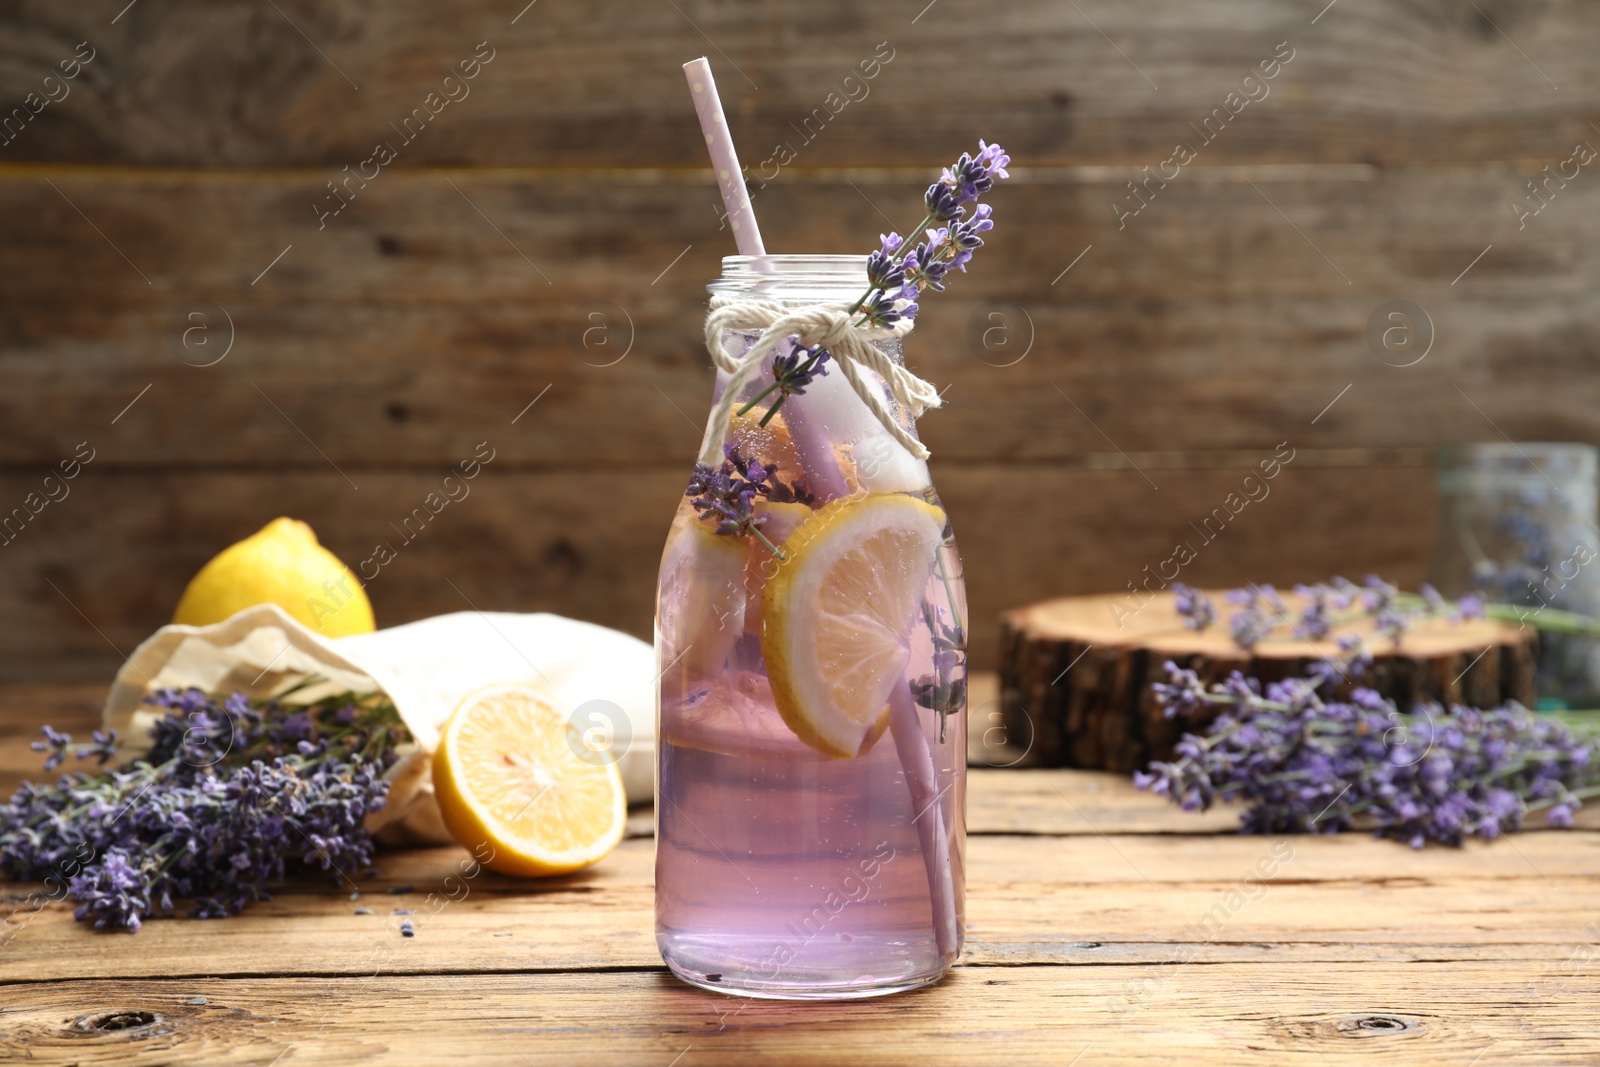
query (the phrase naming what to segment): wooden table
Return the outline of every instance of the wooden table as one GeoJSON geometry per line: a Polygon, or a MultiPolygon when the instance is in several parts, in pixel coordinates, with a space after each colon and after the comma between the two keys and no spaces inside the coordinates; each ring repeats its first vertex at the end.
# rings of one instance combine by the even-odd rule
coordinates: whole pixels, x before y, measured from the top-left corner
{"type": "MultiPolygon", "coordinates": [[[[485,1064],[522,1065],[893,1064],[1346,1064],[1371,1058],[1459,1067],[1600,1062],[1600,821],[1573,832],[1532,831],[1497,843],[1418,851],[1359,835],[1279,840],[1231,835],[1231,814],[1186,815],[1102,773],[973,769],[969,813],[969,939],[959,967],[940,986],[889,999],[831,1004],[764,1003],[706,994],[678,983],[663,970],[652,937],[652,849],[647,812],[635,816],[636,833],[592,872],[531,885],[481,873],[453,903],[444,886],[466,853],[450,848],[387,854],[359,903],[322,884],[298,884],[231,921],[152,921],[136,936],[95,934],[74,923],[64,903],[33,909],[22,886],[4,886],[10,939],[0,950],[0,1055],[45,1064],[485,1064]],[[1245,881],[1263,857],[1283,857],[1274,878],[1245,881]],[[395,908],[414,909],[415,938],[401,938],[395,908]]],[[[85,729],[102,690],[83,686],[0,689],[0,773],[7,789],[38,764],[25,743],[39,721],[85,729]]]]}

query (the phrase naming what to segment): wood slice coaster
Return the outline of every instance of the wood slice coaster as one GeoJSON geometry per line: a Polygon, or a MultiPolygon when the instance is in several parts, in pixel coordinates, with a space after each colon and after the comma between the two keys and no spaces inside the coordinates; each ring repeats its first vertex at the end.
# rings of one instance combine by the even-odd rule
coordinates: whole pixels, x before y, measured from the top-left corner
{"type": "MultiPolygon", "coordinates": [[[[1311,665],[1327,657],[1339,662],[1338,636],[1361,633],[1376,662],[1358,682],[1393,699],[1403,710],[1422,700],[1490,707],[1512,699],[1533,706],[1537,631],[1489,620],[1419,622],[1406,632],[1400,645],[1374,634],[1368,618],[1335,628],[1325,641],[1272,637],[1248,652],[1235,645],[1226,622],[1233,609],[1218,591],[1210,591],[1219,619],[1204,631],[1186,629],[1170,592],[1156,593],[1142,604],[1128,595],[1059,598],[1008,611],[1001,616],[1000,709],[1010,741],[1030,747],[1026,765],[1094,768],[1125,772],[1141,769],[1152,759],[1169,759],[1181,734],[1200,730],[1213,714],[1166,719],[1150,687],[1163,679],[1166,660],[1194,670],[1209,683],[1223,680],[1235,669],[1267,682],[1305,674],[1311,665]]],[[[1298,613],[1301,599],[1282,593],[1289,610],[1298,613]]],[[[1330,692],[1344,694],[1353,686],[1343,683],[1330,692]]]]}

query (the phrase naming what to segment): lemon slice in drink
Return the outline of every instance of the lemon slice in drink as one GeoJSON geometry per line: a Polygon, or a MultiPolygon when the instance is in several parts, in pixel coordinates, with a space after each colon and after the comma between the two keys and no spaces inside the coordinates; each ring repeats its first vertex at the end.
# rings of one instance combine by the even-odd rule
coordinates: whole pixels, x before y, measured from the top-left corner
{"type": "Polygon", "coordinates": [[[850,759],[867,751],[887,726],[887,701],[894,686],[902,683],[914,620],[941,539],[946,517],[939,508],[900,494],[841,497],[816,512],[784,542],[786,561],[764,587],[762,647],[776,708],[786,724],[808,745],[830,756],[850,759]]]}
{"type": "Polygon", "coordinates": [[[746,538],[719,535],[688,514],[680,514],[670,533],[659,573],[657,631],[661,674],[682,670],[697,678],[714,677],[722,671],[735,642],[744,631],[747,608],[745,571],[750,550],[746,538]]]}
{"type": "Polygon", "coordinates": [[[594,763],[579,757],[585,750],[565,709],[549,694],[535,686],[505,682],[481,689],[465,697],[447,721],[433,759],[433,780],[440,811],[450,832],[488,867],[502,874],[525,877],[565,874],[597,862],[617,846],[625,829],[627,801],[615,762],[594,763]]]}
{"type": "MultiPolygon", "coordinates": [[[[742,580],[751,604],[744,614],[744,633],[759,636],[762,628],[762,619],[757,603],[767,579],[778,572],[783,561],[757,539],[751,537],[742,580]]],[[[763,536],[782,550],[783,543],[814,513],[809,505],[797,503],[774,503],[758,499],[754,504],[754,512],[758,520],[765,519],[760,528],[763,536]]]]}
{"type": "Polygon", "coordinates": [[[738,447],[744,456],[760,460],[764,466],[781,472],[785,481],[801,475],[804,468],[791,435],[781,415],[775,415],[765,427],[758,424],[763,412],[758,408],[745,415],[733,415],[726,438],[738,447]]]}

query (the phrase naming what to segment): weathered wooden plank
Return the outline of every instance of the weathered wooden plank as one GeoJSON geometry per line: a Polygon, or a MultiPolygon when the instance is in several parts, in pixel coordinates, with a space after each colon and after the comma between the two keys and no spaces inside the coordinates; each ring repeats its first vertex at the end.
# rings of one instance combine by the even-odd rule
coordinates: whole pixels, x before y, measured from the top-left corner
{"type": "MultiPolygon", "coordinates": [[[[1588,831],[1526,833],[1515,841],[1416,851],[1358,834],[1330,839],[1114,834],[1078,826],[1059,837],[973,833],[968,847],[968,964],[1276,961],[1281,960],[1562,960],[1593,938],[1592,884],[1600,868],[1600,834],[1588,831]]],[[[536,882],[513,881],[473,869],[462,849],[385,852],[377,878],[360,880],[361,900],[349,900],[348,886],[297,880],[237,919],[216,922],[152,921],[137,935],[140,952],[103,951],[125,943],[72,922],[69,903],[43,897],[40,886],[7,886],[0,926],[0,978],[16,982],[98,977],[272,973],[359,974],[375,946],[398,944],[401,919],[415,924],[403,970],[417,973],[644,968],[658,964],[653,932],[653,846],[648,839],[629,839],[599,865],[578,875],[536,882]],[[304,945],[287,965],[276,947],[290,940],[304,945]]],[[[1051,772],[990,772],[974,776],[975,795],[1007,779],[1051,772]]]]}
{"type": "Polygon", "coordinates": [[[157,1056],[171,1064],[266,1064],[276,1056],[312,1064],[447,1062],[469,1055],[475,1064],[555,1064],[728,1063],[835,1064],[847,1059],[886,1064],[963,1064],[1003,1056],[1007,1063],[1063,1065],[1079,1059],[1103,1064],[1281,1064],[1290,1058],[1337,1065],[1367,1063],[1375,1055],[1449,1067],[1492,1051],[1495,1064],[1585,1064],[1600,1054],[1600,1041],[1588,1019],[1600,982],[1589,972],[1532,985],[1529,971],[1503,964],[1408,964],[1161,968],[960,968],[942,985],[885,1002],[784,1003],[739,1001],[693,990],[658,973],[401,977],[328,978],[82,982],[7,987],[2,1047],[38,1063],[126,1064],[157,1056]]]}
{"type": "MultiPolygon", "coordinates": [[[[383,177],[319,232],[309,206],[318,182],[305,177],[13,175],[0,183],[0,209],[10,221],[0,263],[10,281],[0,299],[0,460],[56,464],[87,438],[101,466],[323,465],[316,448],[340,464],[453,464],[488,435],[508,462],[542,464],[691,457],[709,399],[711,376],[700,333],[704,288],[728,242],[707,210],[712,191],[687,186],[426,172],[383,177]],[[106,241],[43,179],[47,177],[105,233],[106,241]],[[214,305],[207,320],[183,317],[198,301],[214,305]]],[[[974,270],[927,304],[923,325],[908,341],[910,363],[944,390],[948,406],[922,420],[937,462],[987,459],[1064,459],[1121,449],[1143,467],[1154,455],[1232,449],[1241,468],[1275,446],[1409,450],[1409,463],[1440,444],[1495,437],[1600,440],[1600,393],[1591,358],[1600,329],[1600,183],[1573,182],[1520,232],[1506,202],[1520,193],[1518,171],[1359,171],[1361,181],[1310,170],[1289,181],[1245,170],[1220,183],[1186,174],[1161,191],[1119,232],[1111,202],[1125,193],[1120,172],[1012,186],[999,193],[1001,224],[974,270]],[[1402,296],[1423,306],[1438,338],[1425,359],[1404,369],[1379,362],[1363,336],[1379,305],[1402,296]]],[[[764,201],[770,247],[847,252],[889,225],[873,205],[906,227],[917,202],[913,180],[830,180],[774,186],[764,201]]]]}
{"type": "MultiPolygon", "coordinates": [[[[1201,823],[1193,832],[1124,830],[1085,803],[1072,824],[1049,810],[1038,810],[1040,829],[1030,833],[990,828],[984,806],[969,805],[969,861],[974,885],[989,889],[1039,884],[1066,887],[1140,885],[1146,890],[1213,891],[1238,885],[1263,857],[1270,861],[1252,880],[1292,896],[1318,885],[1357,884],[1421,891],[1478,883],[1482,891],[1501,884],[1509,894],[1531,889],[1521,882],[1550,878],[1551,901],[1537,916],[1466,936],[1472,941],[1508,940],[1510,932],[1550,923],[1581,900],[1582,880],[1600,875],[1600,826],[1563,831],[1532,829],[1502,841],[1471,840],[1460,848],[1433,845],[1419,850],[1364,834],[1267,836],[1209,832],[1195,816],[1174,812],[1177,827],[1201,823]]],[[[523,898],[533,903],[653,885],[653,842],[630,838],[598,865],[568,877],[512,880],[485,872],[470,881],[470,894],[494,908],[523,898]]],[[[455,847],[384,848],[375,877],[357,879],[365,906],[376,908],[380,917],[391,908],[423,908],[426,895],[446,896],[445,878],[457,873],[468,853],[455,847]],[[403,900],[387,895],[392,888],[413,887],[403,900]]],[[[1057,807],[1071,803],[1078,780],[1098,772],[974,770],[970,774],[970,792],[998,801],[1013,779],[1073,776],[1058,796],[1057,807]]],[[[322,879],[312,878],[288,882],[280,896],[296,907],[315,901],[328,903],[318,913],[335,917],[348,913],[344,893],[330,893],[322,879]]],[[[1144,796],[1120,779],[1098,804],[1137,807],[1144,796]]],[[[1426,928],[1374,923],[1373,928],[1415,943],[1426,939],[1426,928]]],[[[1298,919],[1292,929],[1307,930],[1350,921],[1349,914],[1298,919]]]]}
{"type": "MultiPolygon", "coordinates": [[[[0,665],[0,680],[107,679],[133,647],[166,621],[185,583],[211,555],[283,513],[306,521],[367,583],[381,626],[459,610],[553,611],[598,622],[650,639],[659,553],[688,468],[601,464],[568,470],[505,469],[496,458],[483,469],[465,496],[407,534],[400,524],[440,485],[444,470],[400,470],[347,466],[291,470],[107,470],[97,460],[70,482],[70,496],[47,505],[2,548],[9,579],[0,588],[0,638],[9,652],[0,665]],[[107,525],[113,515],[117,552],[106,551],[107,525]],[[380,567],[379,544],[392,546],[396,558],[380,567]]],[[[1414,468],[1287,467],[1266,499],[1249,507],[1208,544],[1191,529],[1238,486],[1240,470],[1155,471],[1159,492],[1138,471],[1062,469],[1042,464],[936,464],[936,479],[961,546],[970,604],[972,662],[981,670],[993,664],[999,611],[1047,593],[1103,591],[1144,579],[1143,570],[1170,556],[1176,539],[1190,540],[1198,556],[1183,572],[1184,580],[1231,588],[1248,579],[1286,585],[1339,572],[1378,572],[1409,586],[1421,578],[1432,540],[1430,471],[1414,468]],[[1369,505],[1372,500],[1411,501],[1404,526],[1369,505]]],[[[42,484],[42,470],[0,473],[0,499],[19,505],[42,484]]],[[[309,446],[285,426],[284,451],[309,446]]],[[[481,431],[496,443],[506,437],[492,426],[481,431]]]]}
{"type": "MultiPolygon", "coordinates": [[[[279,512],[308,518],[323,540],[363,577],[383,625],[445,612],[476,610],[554,610],[619,626],[649,639],[654,609],[654,571],[668,523],[682,491],[677,477],[623,472],[600,491],[589,474],[498,471],[491,462],[474,481],[456,483],[471,490],[427,521],[401,525],[439,485],[443,472],[348,471],[267,476],[215,474],[194,483],[175,472],[99,477],[90,466],[72,485],[74,494],[37,516],[36,525],[9,543],[11,580],[4,594],[15,613],[4,669],[38,677],[26,659],[40,653],[53,661],[50,668],[82,679],[106,679],[139,641],[165,622],[189,574],[225,544],[254,531],[279,512]],[[122,548],[114,556],[103,551],[103,516],[114,515],[122,548]],[[422,591],[439,606],[414,615],[404,605],[422,591]],[[194,533],[220,527],[227,532],[194,545],[194,533]],[[382,565],[379,544],[392,548],[394,557],[382,565]],[[627,499],[625,512],[612,504],[627,499]]],[[[6,479],[7,497],[21,497],[23,482],[6,479]]]]}
{"type": "MultiPolygon", "coordinates": [[[[1258,841],[1256,855],[1240,855],[1227,880],[1115,881],[1042,881],[1037,874],[1049,851],[1032,839],[1012,845],[1007,870],[976,875],[968,887],[969,938],[962,959],[970,966],[1030,964],[1219,963],[1518,960],[1553,967],[1595,940],[1587,901],[1595,867],[1580,876],[1476,878],[1349,877],[1311,884],[1239,881],[1270,848],[1258,841]]],[[[588,884],[508,887],[485,874],[469,884],[470,895],[451,902],[441,878],[458,873],[464,852],[434,865],[418,894],[399,897],[369,894],[352,903],[341,888],[287,892],[235,919],[151,921],[136,935],[138,951],[127,951],[127,936],[96,933],[71,920],[69,905],[25,901],[8,909],[0,977],[7,981],[55,981],[74,978],[276,974],[362,974],[374,949],[404,944],[409,955],[391,969],[404,973],[597,970],[659,967],[653,924],[653,893],[648,880],[616,883],[596,873],[588,884]],[[294,961],[283,960],[278,945],[299,945],[294,961]],[[400,922],[412,922],[416,937],[402,938],[400,922]],[[371,907],[373,916],[353,916],[356,907],[371,907]]],[[[1111,848],[1091,848],[1094,838],[1074,838],[1082,865],[1119,863],[1111,848]]],[[[648,875],[648,842],[626,842],[610,866],[630,859],[648,875]]],[[[975,858],[990,861],[1001,838],[974,838],[975,858]]],[[[1296,842],[1296,861],[1321,844],[1296,842]]]]}
{"type": "Polygon", "coordinates": [[[354,167],[383,139],[397,146],[399,167],[436,164],[705,167],[679,63],[709,53],[749,166],[759,175],[781,166],[780,144],[806,166],[939,162],[980,135],[1000,140],[1027,162],[1159,162],[1216,108],[1238,113],[1202,151],[1202,163],[1239,160],[1404,161],[1537,158],[1586,138],[1600,92],[1589,58],[1600,39],[1600,19],[1586,4],[1468,6],[1441,0],[1401,5],[1348,0],[1318,19],[1319,5],[1240,0],[1203,5],[1022,2],[997,10],[975,3],[854,6],[838,1],[804,8],[699,0],[674,5],[608,0],[571,9],[480,0],[452,5],[284,2],[277,11],[240,0],[136,5],[103,0],[68,11],[35,0],[7,5],[0,26],[0,98],[17,107],[31,91],[63,92],[41,81],[86,38],[97,52],[59,103],[48,104],[3,150],[11,159],[177,165],[354,167]],[[424,104],[439,113],[408,142],[395,126],[424,104]],[[443,80],[477,51],[494,58],[464,85],[443,80]],[[1243,84],[1265,62],[1276,77],[1243,84]]]}
{"type": "Polygon", "coordinates": [[[39,735],[39,724],[51,723],[70,732],[76,731],[80,736],[98,726],[100,710],[109,685],[108,681],[73,684],[18,684],[0,685],[0,791],[10,792],[18,783],[23,773],[37,774],[41,756],[28,750],[28,744],[39,735]]]}

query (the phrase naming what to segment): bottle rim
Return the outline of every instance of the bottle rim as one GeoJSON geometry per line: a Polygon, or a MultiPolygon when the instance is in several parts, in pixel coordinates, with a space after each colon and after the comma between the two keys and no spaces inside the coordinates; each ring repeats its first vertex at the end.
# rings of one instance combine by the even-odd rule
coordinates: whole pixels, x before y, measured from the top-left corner
{"type": "Polygon", "coordinates": [[[722,275],[707,284],[708,293],[729,295],[756,295],[789,303],[823,303],[843,300],[852,301],[865,291],[867,284],[866,267],[867,257],[862,255],[817,254],[769,254],[760,256],[735,255],[723,257],[722,275]]]}

